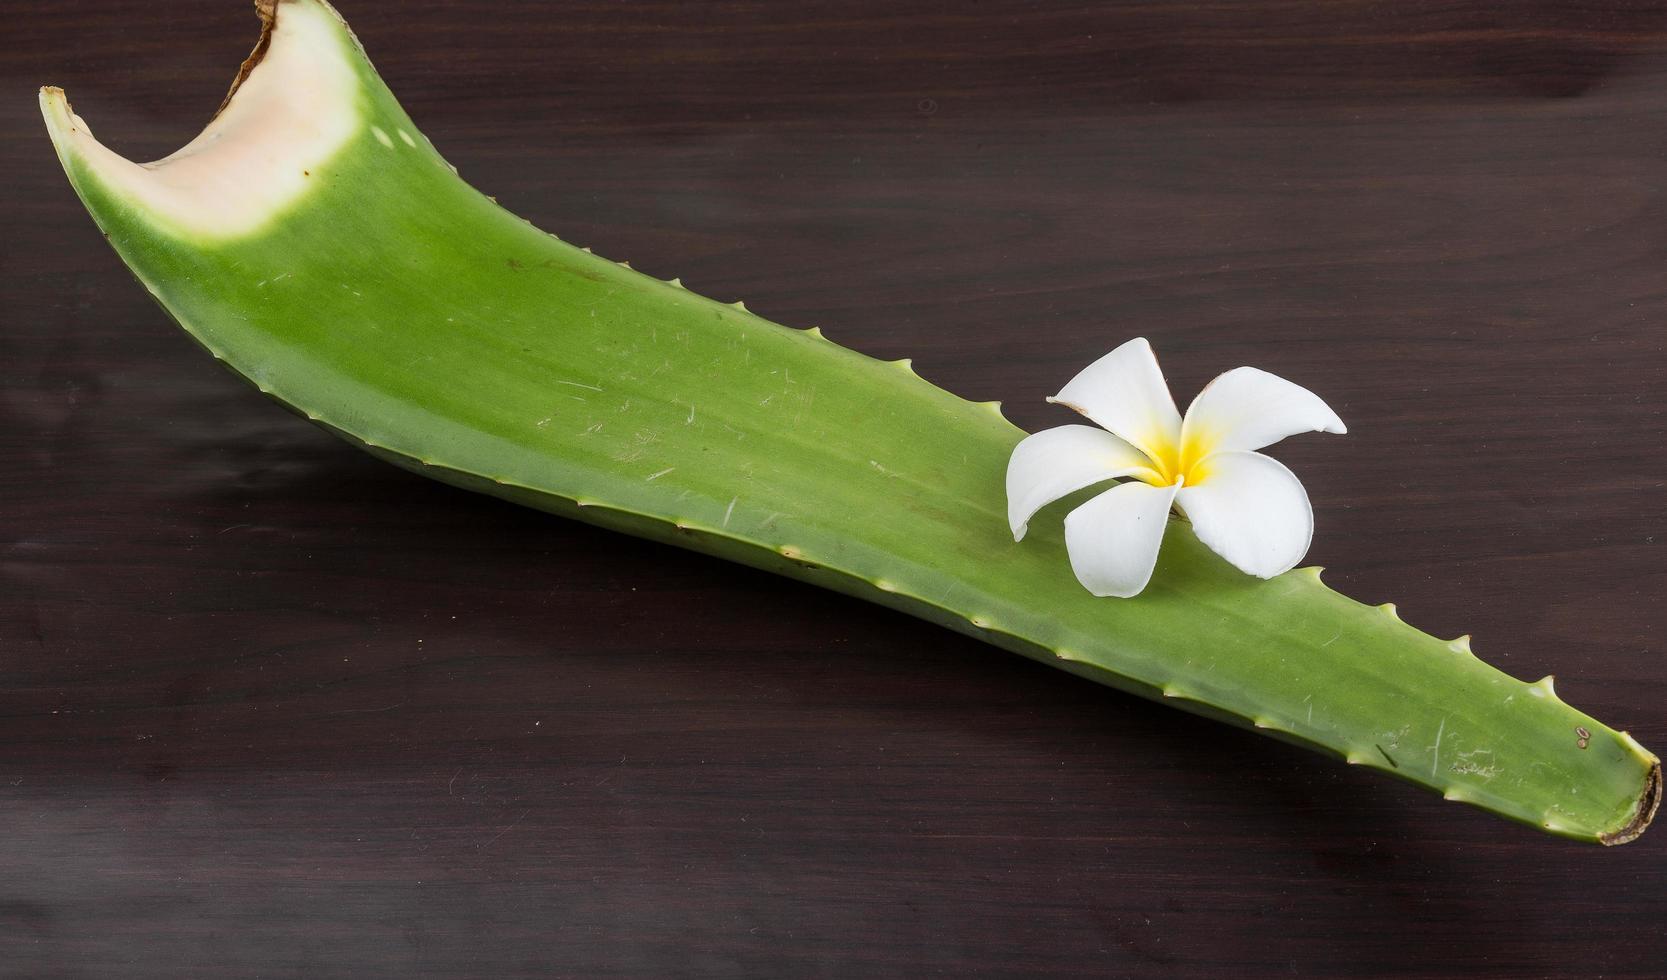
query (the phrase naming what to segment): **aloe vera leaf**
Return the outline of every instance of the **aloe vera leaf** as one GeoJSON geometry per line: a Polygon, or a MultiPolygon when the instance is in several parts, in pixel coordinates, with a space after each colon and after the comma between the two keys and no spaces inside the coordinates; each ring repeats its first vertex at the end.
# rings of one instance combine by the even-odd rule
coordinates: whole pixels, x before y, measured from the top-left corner
{"type": "Polygon", "coordinates": [[[1339,756],[1561,836],[1616,845],[1637,837],[1653,815],[1661,784],[1659,761],[1634,740],[1560,701],[1549,679],[1526,685],[1476,660],[1466,640],[1442,641],[1325,587],[1313,567],[1264,581],[1241,575],[1202,546],[1183,522],[1172,522],[1152,584],[1135,600],[1094,599],[1073,579],[1057,521],[1039,519],[1023,544],[1008,535],[1002,488],[1006,459],[1023,434],[991,403],[971,403],[921,380],[907,362],[880,362],[829,343],[817,330],[791,330],[563,243],[510,214],[460,180],[400,108],[334,10],[319,0],[261,0],[262,38],[226,105],[202,136],[169,160],[139,168],[99,146],[58,89],[42,89],[42,111],[66,172],[88,210],[135,275],[194,339],[265,393],[376,456],[436,479],[629,533],[734,560],[894,607],[1105,684],[1339,756]]]}

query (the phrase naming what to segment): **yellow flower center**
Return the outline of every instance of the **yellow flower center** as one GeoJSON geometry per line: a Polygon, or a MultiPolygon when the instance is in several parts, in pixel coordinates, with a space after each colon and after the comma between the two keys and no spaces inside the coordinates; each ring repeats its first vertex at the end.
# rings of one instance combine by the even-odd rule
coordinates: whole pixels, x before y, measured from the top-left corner
{"type": "Polygon", "coordinates": [[[1147,443],[1154,466],[1151,472],[1138,478],[1152,486],[1169,487],[1179,482],[1186,486],[1196,486],[1207,480],[1209,467],[1203,462],[1214,450],[1215,440],[1191,432],[1178,441],[1161,435],[1147,443]]]}

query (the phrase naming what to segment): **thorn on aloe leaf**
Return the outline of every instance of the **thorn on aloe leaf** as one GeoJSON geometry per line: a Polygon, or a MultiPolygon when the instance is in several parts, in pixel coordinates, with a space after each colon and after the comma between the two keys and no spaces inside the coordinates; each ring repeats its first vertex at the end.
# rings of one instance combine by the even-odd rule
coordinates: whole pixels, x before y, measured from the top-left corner
{"type": "Polygon", "coordinates": [[[1619,732],[1619,738],[1632,750],[1642,757],[1647,757],[1652,754],[1639,743],[1626,731],[1619,732]]]}

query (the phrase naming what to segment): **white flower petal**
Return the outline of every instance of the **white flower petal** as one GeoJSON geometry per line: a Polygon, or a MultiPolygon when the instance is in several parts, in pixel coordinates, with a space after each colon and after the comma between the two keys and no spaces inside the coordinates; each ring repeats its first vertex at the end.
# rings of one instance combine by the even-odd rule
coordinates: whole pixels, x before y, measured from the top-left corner
{"type": "Polygon", "coordinates": [[[1016,446],[1010,459],[1006,479],[1010,525],[1016,541],[1023,539],[1029,520],[1041,508],[1075,491],[1102,481],[1133,475],[1156,475],[1150,468],[1150,462],[1140,451],[1106,431],[1083,425],[1068,425],[1039,432],[1027,437],[1016,446]]]}
{"type": "Polygon", "coordinates": [[[1183,425],[1182,444],[1193,458],[1216,452],[1257,450],[1301,432],[1322,431],[1341,434],[1347,431],[1343,422],[1319,397],[1307,389],[1258,368],[1242,367],[1223,373],[1203,389],[1188,408],[1183,425]]]}
{"type": "Polygon", "coordinates": [[[1199,484],[1185,486],[1176,497],[1176,503],[1191,521],[1196,534],[1203,543],[1243,572],[1267,579],[1292,569],[1307,552],[1313,535],[1313,515],[1307,494],[1295,475],[1280,462],[1258,453],[1235,451],[1213,454],[1201,462],[1202,478],[1199,484]]]}
{"type": "Polygon", "coordinates": [[[1153,572],[1177,486],[1157,487],[1137,481],[1117,485],[1073,510],[1065,519],[1066,544],[1072,568],[1081,584],[1096,596],[1132,597],[1144,590],[1153,572]]]}
{"type": "Polygon", "coordinates": [[[1048,401],[1067,405],[1155,459],[1162,458],[1167,447],[1175,446],[1180,435],[1181,418],[1150,346],[1145,338],[1136,338],[1125,343],[1086,368],[1048,401]]]}

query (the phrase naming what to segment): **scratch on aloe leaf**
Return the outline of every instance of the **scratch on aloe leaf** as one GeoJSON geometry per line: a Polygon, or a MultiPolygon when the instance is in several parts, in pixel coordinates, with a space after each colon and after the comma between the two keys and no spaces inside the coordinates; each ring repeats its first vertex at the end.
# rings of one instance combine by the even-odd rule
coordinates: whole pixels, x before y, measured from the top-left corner
{"type": "Polygon", "coordinates": [[[646,477],[645,482],[651,482],[674,471],[675,467],[669,467],[646,477]]]}
{"type": "Polygon", "coordinates": [[[1447,716],[1444,716],[1441,721],[1433,748],[1433,753],[1431,771],[1431,779],[1436,777],[1439,765],[1439,753],[1447,716]]]}
{"type": "Polygon", "coordinates": [[[723,518],[722,526],[727,528],[734,509],[739,497],[735,497],[730,501],[723,518]]]}
{"type": "Polygon", "coordinates": [[[605,391],[604,389],[598,386],[565,380],[557,379],[556,383],[589,390],[599,392],[605,391]]]}

